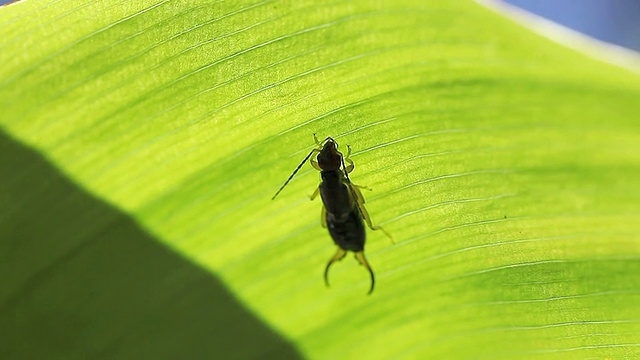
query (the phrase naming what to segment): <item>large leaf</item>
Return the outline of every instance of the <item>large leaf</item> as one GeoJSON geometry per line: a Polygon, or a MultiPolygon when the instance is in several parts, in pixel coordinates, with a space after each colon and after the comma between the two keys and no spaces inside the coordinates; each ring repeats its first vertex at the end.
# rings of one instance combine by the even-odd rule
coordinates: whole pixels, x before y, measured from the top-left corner
{"type": "Polygon", "coordinates": [[[457,1],[341,2],[319,5],[311,1],[50,1],[28,0],[0,9],[0,125],[9,135],[2,143],[0,330],[0,350],[10,358],[143,357],[255,356],[330,358],[517,358],[631,358],[640,356],[640,263],[640,76],[558,46],[475,4],[457,1]],[[311,133],[353,146],[353,182],[374,188],[365,194],[372,218],[395,236],[395,245],[377,232],[370,232],[366,252],[379,280],[372,296],[365,295],[369,285],[367,273],[351,257],[332,267],[332,289],[325,289],[321,272],[336,248],[319,222],[320,204],[307,199],[318,183],[317,172],[307,165],[274,202],[271,196],[314,145],[311,133]],[[288,340],[277,339],[260,321],[288,340]]]}

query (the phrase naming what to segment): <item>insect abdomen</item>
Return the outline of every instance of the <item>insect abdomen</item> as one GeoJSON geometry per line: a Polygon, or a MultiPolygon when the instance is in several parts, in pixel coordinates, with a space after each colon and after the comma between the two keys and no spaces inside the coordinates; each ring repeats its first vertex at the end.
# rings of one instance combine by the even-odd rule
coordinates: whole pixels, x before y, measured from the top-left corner
{"type": "Polygon", "coordinates": [[[356,252],[363,251],[366,239],[366,235],[362,219],[356,207],[348,215],[345,221],[338,221],[329,213],[327,213],[327,226],[330,234],[336,245],[340,247],[341,249],[356,252]]]}

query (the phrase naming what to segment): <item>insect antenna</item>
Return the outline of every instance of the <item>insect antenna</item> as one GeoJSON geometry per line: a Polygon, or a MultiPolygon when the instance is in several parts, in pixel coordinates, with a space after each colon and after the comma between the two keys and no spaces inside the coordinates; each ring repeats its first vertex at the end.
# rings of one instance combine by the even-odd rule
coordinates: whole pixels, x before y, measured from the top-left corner
{"type": "Polygon", "coordinates": [[[304,159],[296,168],[293,172],[272,198],[273,201],[277,196],[292,179],[299,170],[304,164],[312,155],[313,154],[319,150],[317,149],[313,149],[304,159]]]}
{"type": "Polygon", "coordinates": [[[356,258],[361,264],[367,268],[370,274],[371,278],[371,286],[369,291],[368,294],[369,295],[373,292],[375,284],[375,279],[374,274],[372,269],[368,263],[362,251],[360,251],[355,253],[356,258]]]}
{"type": "Polygon", "coordinates": [[[351,181],[348,175],[348,173],[346,169],[346,164],[345,166],[344,158],[340,152],[340,158],[342,165],[342,169],[343,167],[344,174],[348,182],[351,183],[351,181]]]}

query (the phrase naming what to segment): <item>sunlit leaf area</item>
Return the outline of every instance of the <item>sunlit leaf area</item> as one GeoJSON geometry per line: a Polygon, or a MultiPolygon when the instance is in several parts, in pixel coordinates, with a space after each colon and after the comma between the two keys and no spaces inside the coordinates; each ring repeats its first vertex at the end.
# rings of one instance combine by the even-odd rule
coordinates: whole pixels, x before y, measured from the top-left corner
{"type": "Polygon", "coordinates": [[[535,359],[640,359],[640,76],[545,39],[504,16],[470,1],[337,1],[23,0],[0,8],[0,359],[535,359]],[[321,223],[322,199],[308,200],[320,184],[319,172],[307,162],[274,201],[272,197],[315,145],[314,132],[320,140],[331,136],[356,165],[349,178],[362,188],[370,218],[394,237],[367,229],[366,256],[376,276],[376,288],[369,296],[370,277],[352,254],[331,266],[331,287],[326,288],[322,273],[337,247],[321,223]]]}

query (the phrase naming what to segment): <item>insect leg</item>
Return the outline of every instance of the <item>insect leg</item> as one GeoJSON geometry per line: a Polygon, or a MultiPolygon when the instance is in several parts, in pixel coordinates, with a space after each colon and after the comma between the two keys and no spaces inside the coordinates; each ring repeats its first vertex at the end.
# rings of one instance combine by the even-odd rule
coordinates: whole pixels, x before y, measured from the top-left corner
{"type": "Polygon", "coordinates": [[[349,165],[345,168],[346,173],[350,173],[354,170],[355,166],[352,160],[350,159],[346,159],[346,161],[349,165]]]}
{"type": "Polygon", "coordinates": [[[352,151],[350,146],[348,144],[347,146],[347,150],[348,148],[347,154],[343,159],[343,167],[345,162],[349,165],[344,168],[346,173],[350,173],[354,170],[355,166],[354,162],[350,159],[351,151],[352,151]]]}
{"type": "Polygon", "coordinates": [[[352,185],[354,184],[349,184],[352,191],[355,196],[355,200],[358,208],[360,212],[368,227],[372,230],[380,230],[390,239],[392,243],[396,243],[390,233],[388,233],[385,229],[380,226],[373,225],[372,221],[369,214],[364,205],[365,201],[363,196],[358,186],[352,185]]]}
{"type": "Polygon", "coordinates": [[[326,221],[327,214],[326,209],[323,204],[321,211],[321,225],[323,228],[327,228],[327,219],[326,221]]]}
{"type": "MultiPolygon", "coordinates": [[[[367,186],[360,185],[354,184],[352,183],[353,186],[359,189],[364,189],[370,191],[374,190],[373,189],[367,186]]],[[[363,199],[364,201],[364,198],[363,199]]]]}
{"type": "Polygon", "coordinates": [[[367,268],[370,274],[371,280],[371,286],[369,291],[368,294],[369,295],[373,292],[375,284],[375,279],[374,274],[372,269],[368,263],[362,251],[355,253],[355,257],[359,262],[361,264],[367,268]]]}
{"type": "Polygon", "coordinates": [[[355,195],[356,200],[358,201],[359,205],[364,205],[366,201],[360,190],[360,188],[365,188],[363,189],[371,190],[370,188],[363,186],[358,185],[351,183],[351,188],[353,192],[355,195]]]}
{"type": "Polygon", "coordinates": [[[321,143],[318,139],[315,133],[313,133],[314,140],[315,142],[318,146],[322,146],[322,144],[323,144],[328,140],[333,138],[330,137],[326,137],[321,143]]]}
{"type": "Polygon", "coordinates": [[[312,158],[311,160],[310,158],[310,162],[311,164],[316,170],[321,171],[322,171],[322,169],[317,162],[317,161],[312,158]]]}
{"type": "Polygon", "coordinates": [[[346,250],[339,248],[338,250],[328,263],[325,269],[324,276],[326,286],[329,287],[328,274],[329,269],[331,265],[335,262],[343,259],[346,255],[346,250]]]}
{"type": "Polygon", "coordinates": [[[312,201],[318,196],[319,192],[319,187],[317,187],[314,192],[310,197],[310,201],[311,199],[312,201]]]}

